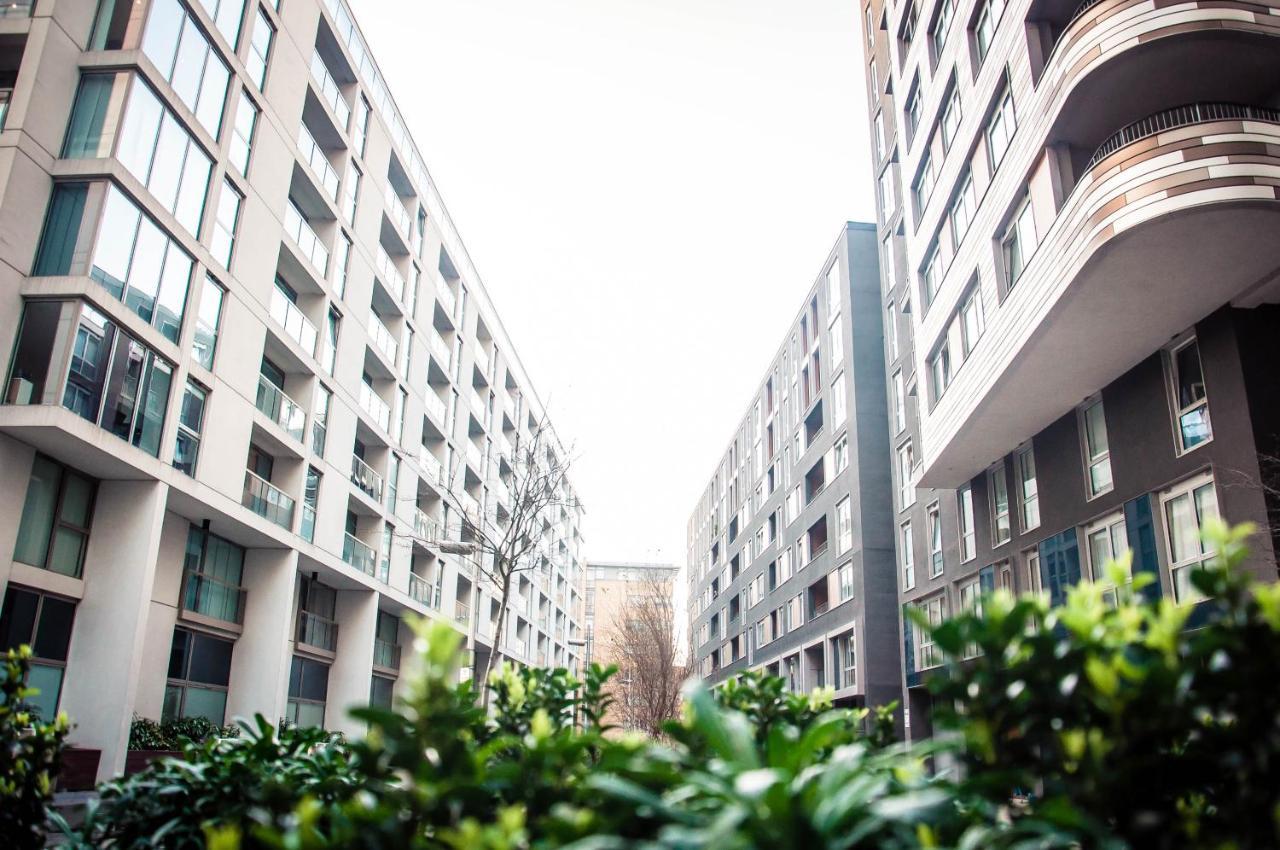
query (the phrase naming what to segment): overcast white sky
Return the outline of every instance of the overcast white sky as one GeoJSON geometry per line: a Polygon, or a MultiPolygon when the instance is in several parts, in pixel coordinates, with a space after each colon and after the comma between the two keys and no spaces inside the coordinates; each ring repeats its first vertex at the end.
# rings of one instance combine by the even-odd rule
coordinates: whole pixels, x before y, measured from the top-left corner
{"type": "Polygon", "coordinates": [[[684,562],[686,522],[794,314],[845,220],[872,220],[874,211],[857,5],[850,0],[352,0],[357,18],[522,360],[562,437],[577,449],[572,477],[587,510],[585,532],[588,558],[684,562]]]}

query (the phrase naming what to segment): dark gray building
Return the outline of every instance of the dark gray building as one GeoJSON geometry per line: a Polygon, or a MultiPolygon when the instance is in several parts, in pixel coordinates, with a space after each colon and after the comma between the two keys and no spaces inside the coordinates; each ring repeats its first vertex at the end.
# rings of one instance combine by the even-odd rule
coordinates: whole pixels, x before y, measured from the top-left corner
{"type": "Polygon", "coordinates": [[[901,691],[901,635],[893,553],[893,508],[885,406],[885,378],[875,227],[848,223],[804,299],[688,523],[689,598],[693,669],[713,683],[744,669],[763,669],[784,676],[794,690],[831,685],[842,704],[880,704],[899,699],[901,691]]]}

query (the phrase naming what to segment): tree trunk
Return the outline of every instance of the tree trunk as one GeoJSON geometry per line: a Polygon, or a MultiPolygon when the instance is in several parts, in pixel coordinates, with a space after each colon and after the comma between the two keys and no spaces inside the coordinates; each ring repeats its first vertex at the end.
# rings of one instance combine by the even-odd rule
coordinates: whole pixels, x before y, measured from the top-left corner
{"type": "Polygon", "coordinates": [[[502,595],[493,641],[493,645],[485,663],[483,674],[479,681],[482,708],[488,708],[490,692],[488,685],[488,680],[494,665],[494,659],[498,654],[505,635],[504,634],[509,596],[513,574],[504,566],[501,572],[503,578],[502,585],[502,595]]]}

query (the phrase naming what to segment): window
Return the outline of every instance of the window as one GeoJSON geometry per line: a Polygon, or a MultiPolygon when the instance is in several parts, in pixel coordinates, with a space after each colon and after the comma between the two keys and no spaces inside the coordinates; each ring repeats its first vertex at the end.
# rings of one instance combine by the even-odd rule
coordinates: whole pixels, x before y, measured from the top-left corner
{"type": "Polygon", "coordinates": [[[265,88],[265,82],[273,39],[276,31],[262,8],[258,8],[253,33],[245,65],[249,77],[261,91],[265,88]]]}
{"type": "Polygon", "coordinates": [[[936,578],[942,575],[944,571],[943,536],[940,515],[940,507],[937,502],[929,507],[927,514],[927,527],[930,544],[930,577],[936,578]]]}
{"type": "Polygon", "coordinates": [[[27,685],[39,692],[24,699],[25,706],[42,719],[52,720],[57,714],[75,613],[75,604],[71,601],[8,584],[0,613],[0,653],[27,644],[33,651],[27,685]]]}
{"type": "Polygon", "coordinates": [[[881,254],[884,264],[884,287],[886,292],[891,291],[896,285],[895,250],[893,234],[891,234],[884,239],[881,249],[881,254]]]}
{"type": "Polygon", "coordinates": [[[998,98],[996,106],[988,122],[985,133],[991,173],[994,174],[1002,160],[1017,126],[1013,98],[1007,85],[998,98]]]}
{"type": "Polygon", "coordinates": [[[90,528],[96,491],[96,482],[43,455],[35,455],[13,556],[14,560],[76,578],[81,575],[90,528]]]}
{"type": "Polygon", "coordinates": [[[1010,512],[1005,463],[1003,461],[988,471],[988,482],[993,521],[992,528],[992,546],[999,546],[1011,539],[1010,512]]]}
{"type": "Polygon", "coordinates": [[[142,42],[142,49],[213,138],[218,138],[230,73],[226,65],[209,43],[192,17],[187,13],[178,0],[155,0],[151,8],[142,42]]]}
{"type": "Polygon", "coordinates": [[[222,305],[225,293],[221,286],[210,276],[206,275],[200,298],[192,349],[192,355],[198,363],[208,369],[212,368],[220,322],[222,305]]]}
{"type": "Polygon", "coordinates": [[[1004,234],[1001,241],[1007,287],[1012,288],[1022,273],[1038,246],[1038,236],[1032,207],[1028,197],[1024,196],[1004,234]]]}
{"type": "Polygon", "coordinates": [[[845,497],[836,506],[837,553],[844,553],[852,547],[852,526],[851,503],[850,497],[845,497]]]}
{"type": "Polygon", "coordinates": [[[899,537],[899,554],[902,573],[903,591],[910,590],[915,587],[914,554],[914,544],[910,521],[901,523],[899,537]]]}
{"type": "Polygon", "coordinates": [[[952,20],[954,9],[952,0],[941,0],[933,28],[933,35],[935,55],[940,54],[944,48],[949,28],[952,20]]]}
{"type": "Polygon", "coordinates": [[[332,376],[334,372],[336,353],[340,333],[341,315],[331,307],[326,318],[326,331],[322,353],[322,365],[328,375],[332,376]]]}
{"type": "Polygon", "coordinates": [[[914,460],[913,446],[911,441],[907,439],[897,450],[898,482],[899,490],[898,494],[899,510],[904,510],[915,502],[915,490],[913,478],[914,460]]]}
{"type": "Polygon", "coordinates": [[[244,596],[241,585],[245,555],[245,550],[236,544],[209,533],[199,526],[190,525],[185,553],[183,586],[181,604],[182,610],[230,623],[241,623],[244,596]]]}
{"type": "Polygon", "coordinates": [[[897,359],[899,355],[897,331],[897,318],[896,303],[890,302],[886,307],[885,329],[884,329],[889,358],[892,361],[897,359]]]}
{"type": "Polygon", "coordinates": [[[936,180],[936,174],[932,156],[926,152],[923,156],[917,175],[912,187],[914,210],[917,219],[921,216],[926,206],[936,180]]]}
{"type": "Polygon", "coordinates": [[[953,252],[958,249],[976,210],[977,204],[976,194],[970,170],[966,169],[959,181],[959,187],[953,199],[949,212],[949,221],[953,247],[953,252]]]}
{"type": "Polygon", "coordinates": [[[1178,485],[1161,495],[1172,582],[1176,601],[1180,604],[1192,603],[1202,598],[1202,594],[1190,582],[1192,572],[1205,566],[1215,553],[1202,536],[1206,519],[1220,516],[1213,479],[1210,475],[1202,475],[1178,485]]]}
{"type": "Polygon", "coordinates": [[[892,218],[897,209],[896,181],[894,177],[893,165],[889,164],[880,175],[878,179],[878,189],[880,205],[882,216],[882,221],[887,222],[892,218]]]}
{"type": "Polygon", "coordinates": [[[259,114],[258,108],[246,92],[242,89],[236,111],[228,156],[229,161],[243,176],[247,176],[254,136],[259,114]]]}
{"type": "Polygon", "coordinates": [[[852,598],[854,593],[853,576],[853,566],[852,562],[847,562],[837,569],[837,584],[839,599],[842,602],[852,598]]]}
{"type": "Polygon", "coordinates": [[[1212,430],[1207,403],[1206,384],[1197,340],[1193,338],[1176,346],[1169,355],[1168,362],[1174,402],[1177,441],[1181,453],[1212,440],[1212,430]]]}
{"type": "Polygon", "coordinates": [[[210,251],[226,268],[230,269],[242,199],[242,196],[229,179],[225,179],[219,201],[214,228],[210,238],[210,251]]]}
{"type": "Polygon", "coordinates": [[[869,77],[871,94],[873,100],[877,99],[879,94],[879,84],[876,60],[872,59],[869,64],[869,77]]]}
{"type": "Polygon", "coordinates": [[[853,630],[835,640],[836,680],[833,685],[837,690],[856,687],[857,681],[856,652],[856,634],[853,630]]]}
{"type": "Polygon", "coordinates": [[[1086,472],[1086,485],[1088,496],[1092,498],[1110,491],[1113,485],[1109,453],[1109,445],[1102,399],[1098,398],[1085,404],[1080,413],[1080,422],[1083,438],[1086,472]]]}
{"type": "Polygon", "coordinates": [[[344,296],[350,269],[350,257],[352,246],[352,241],[345,231],[339,230],[335,244],[334,255],[335,261],[334,288],[340,298],[344,296]]]}
{"type": "Polygon", "coordinates": [[[245,0],[198,0],[225,38],[228,44],[234,46],[237,42],[244,10],[245,0]]]}
{"type": "Polygon", "coordinates": [[[876,145],[876,163],[883,162],[885,156],[886,144],[883,116],[882,112],[877,112],[873,122],[875,143],[876,145]]]}
{"type": "Polygon", "coordinates": [[[897,370],[893,373],[890,384],[890,389],[893,418],[893,435],[901,433],[906,428],[905,399],[905,387],[901,371],[897,370]]]}
{"type": "Polygon", "coordinates": [[[925,627],[913,622],[916,653],[916,670],[923,670],[938,666],[943,662],[942,653],[936,649],[930,629],[939,626],[946,618],[945,596],[940,594],[917,604],[918,609],[923,613],[926,623],[925,627]]]}
{"type": "Polygon", "coordinates": [[[907,101],[905,114],[906,124],[909,133],[914,134],[919,130],[922,113],[922,105],[923,97],[920,85],[916,82],[912,87],[907,101]]]}
{"type": "Polygon", "coordinates": [[[966,562],[976,556],[976,539],[972,487],[967,484],[957,491],[957,503],[959,542],[961,561],[966,562]]]}
{"type": "Polygon", "coordinates": [[[190,476],[194,476],[199,450],[201,433],[207,394],[205,390],[192,382],[187,382],[179,414],[175,451],[173,463],[174,467],[190,476]]]}
{"type": "Polygon", "coordinates": [[[1025,577],[1024,592],[1039,594],[1042,590],[1042,579],[1040,568],[1038,549],[1032,548],[1023,552],[1023,560],[1025,567],[1025,577]]]}
{"type": "Polygon", "coordinates": [[[167,680],[162,710],[162,720],[167,721],[180,718],[202,717],[220,726],[225,722],[226,702],[234,643],[204,633],[183,628],[175,628],[172,640],[167,680]]]}
{"type": "Polygon", "coordinates": [[[997,26],[1005,6],[1005,0],[984,0],[974,27],[974,32],[977,49],[979,64],[984,60],[989,48],[997,26]]]}
{"type": "Polygon", "coordinates": [[[962,356],[966,360],[984,331],[984,318],[980,286],[974,285],[961,303],[958,311],[960,322],[962,356]]]}
{"type": "Polygon", "coordinates": [[[1126,524],[1122,513],[1116,513],[1096,521],[1084,528],[1089,574],[1093,581],[1103,588],[1103,597],[1113,608],[1118,604],[1117,590],[1108,573],[1106,567],[1112,561],[1121,557],[1129,548],[1126,524]]]}
{"type": "Polygon", "coordinates": [[[867,5],[864,10],[865,20],[865,28],[867,41],[869,48],[874,46],[875,33],[876,29],[873,22],[873,14],[871,6],[867,5]]]}
{"type": "Polygon", "coordinates": [[[848,435],[841,438],[833,447],[832,458],[833,475],[837,475],[841,473],[848,467],[849,459],[849,454],[848,435]]]}
{"type": "Polygon", "coordinates": [[[1021,514],[1022,532],[1039,527],[1040,520],[1038,502],[1038,491],[1033,447],[1028,445],[1017,452],[1016,461],[1019,478],[1019,495],[1021,503],[1021,514]]]}
{"type": "Polygon", "coordinates": [[[358,196],[362,175],[358,166],[352,162],[346,179],[343,186],[342,210],[349,223],[354,223],[358,201],[358,196]]]}
{"type": "MultiPolygon", "coordinates": [[[[829,336],[830,344],[830,349],[829,353],[830,361],[833,367],[840,367],[844,361],[843,345],[844,341],[843,329],[840,325],[833,323],[830,328],[829,336]]],[[[837,313],[834,318],[839,318],[837,313]]]]}
{"type": "Polygon", "coordinates": [[[318,456],[323,456],[326,443],[327,427],[332,393],[322,384],[317,384],[313,402],[313,410],[312,449],[318,456]]]}
{"type": "Polygon", "coordinates": [[[944,153],[949,151],[960,123],[962,115],[958,86],[953,83],[945,101],[940,118],[940,133],[944,153]]]}
{"type": "Polygon", "coordinates": [[[920,8],[919,3],[913,0],[904,15],[904,23],[901,32],[901,40],[909,47],[914,38],[916,28],[918,24],[920,8]]]}
{"type": "Polygon", "coordinates": [[[932,384],[932,399],[935,403],[943,394],[948,387],[952,376],[952,367],[950,347],[950,338],[948,334],[944,334],[938,348],[929,359],[930,376],[932,384]]]}
{"type": "Polygon", "coordinates": [[[832,429],[838,428],[845,420],[847,413],[847,402],[846,387],[842,371],[833,380],[830,393],[832,405],[831,422],[832,429]]]}
{"type": "Polygon", "coordinates": [[[354,146],[361,156],[365,156],[370,114],[371,110],[367,101],[362,95],[355,99],[355,119],[352,132],[354,146]]]}
{"type": "Polygon", "coordinates": [[[940,282],[941,272],[940,252],[936,241],[931,247],[924,263],[920,271],[920,276],[923,296],[926,307],[935,299],[940,282]]]}
{"type": "MultiPolygon", "coordinates": [[[[958,599],[960,611],[970,613],[978,617],[982,616],[981,593],[981,583],[979,579],[975,578],[958,585],[958,599]]],[[[968,643],[963,650],[963,659],[971,659],[977,657],[980,653],[979,647],[973,643],[968,643]]]]}
{"type": "Polygon", "coordinates": [[[321,662],[296,655],[292,659],[287,699],[286,720],[294,725],[302,727],[323,727],[328,684],[329,666],[321,662]]]}

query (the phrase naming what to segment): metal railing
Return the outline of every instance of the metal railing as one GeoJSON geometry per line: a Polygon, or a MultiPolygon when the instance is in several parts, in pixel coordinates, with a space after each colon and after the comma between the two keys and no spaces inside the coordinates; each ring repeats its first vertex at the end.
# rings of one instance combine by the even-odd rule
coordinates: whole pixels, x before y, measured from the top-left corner
{"type": "Polygon", "coordinates": [[[401,657],[401,647],[398,643],[375,638],[373,660],[374,665],[388,669],[399,669],[401,657]]]}
{"type": "Polygon", "coordinates": [[[300,154],[332,201],[336,203],[338,197],[339,183],[339,177],[324,153],[306,126],[304,123],[299,127],[298,144],[300,154]]]}
{"type": "Polygon", "coordinates": [[[297,642],[303,644],[330,652],[336,651],[338,624],[334,621],[311,612],[304,610],[299,610],[296,637],[297,642]]]}
{"type": "Polygon", "coordinates": [[[428,333],[428,343],[430,352],[439,360],[446,372],[451,368],[452,362],[452,352],[450,347],[439,333],[432,327],[428,333]]]}
{"type": "Polygon", "coordinates": [[[352,567],[367,575],[374,576],[376,571],[376,553],[372,548],[349,533],[344,533],[343,560],[352,567]]]}
{"type": "Polygon", "coordinates": [[[405,279],[390,257],[379,243],[376,248],[375,257],[377,269],[385,280],[384,282],[399,301],[404,302],[407,284],[405,279]]]}
{"type": "Polygon", "coordinates": [[[410,572],[408,592],[411,598],[430,608],[439,610],[440,602],[439,596],[436,592],[435,586],[420,576],[410,572]]]}
{"type": "Polygon", "coordinates": [[[383,431],[389,432],[390,424],[390,408],[367,383],[361,381],[360,388],[358,392],[358,400],[363,410],[375,420],[383,431]]]}
{"type": "Polygon", "coordinates": [[[286,231],[312,266],[318,271],[321,278],[327,275],[329,251],[291,198],[286,205],[284,216],[284,223],[286,231]]]}
{"type": "Polygon", "coordinates": [[[317,83],[323,97],[335,114],[343,131],[348,127],[350,112],[350,107],[346,102],[336,81],[331,74],[318,51],[313,53],[311,61],[311,72],[317,83]]]}
{"type": "Polygon", "coordinates": [[[381,321],[377,315],[371,311],[368,316],[367,328],[374,343],[391,364],[396,364],[399,350],[398,343],[391,333],[381,321]]]}
{"type": "Polygon", "coordinates": [[[375,501],[381,501],[383,490],[383,478],[360,458],[352,454],[351,481],[375,501]]]}
{"type": "Polygon", "coordinates": [[[242,504],[257,514],[285,529],[291,529],[295,503],[291,497],[251,471],[246,469],[244,488],[242,496],[242,504]]]}
{"type": "Polygon", "coordinates": [[[203,573],[188,570],[184,572],[182,602],[183,610],[231,623],[242,624],[246,591],[239,586],[215,578],[203,573]]]}
{"type": "Polygon", "coordinates": [[[270,316],[285,332],[288,337],[292,339],[310,355],[314,356],[318,334],[315,327],[300,310],[278,287],[273,287],[270,303],[270,316]]]}
{"type": "Polygon", "coordinates": [[[1173,108],[1159,112],[1128,125],[1115,133],[1101,144],[1087,163],[1085,170],[1089,170],[1100,161],[1127,145],[1172,129],[1199,123],[1221,120],[1252,120],[1270,123],[1280,123],[1280,111],[1258,107],[1220,103],[1197,103],[1173,108]]]}
{"type": "Polygon", "coordinates": [[[255,405],[257,409],[277,424],[295,439],[301,441],[305,430],[305,411],[281,389],[260,373],[255,405]]]}

